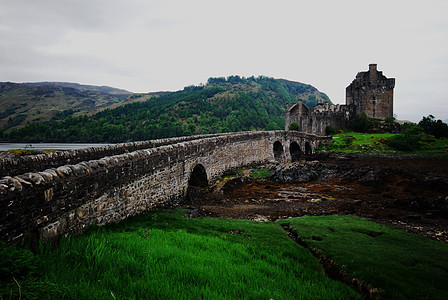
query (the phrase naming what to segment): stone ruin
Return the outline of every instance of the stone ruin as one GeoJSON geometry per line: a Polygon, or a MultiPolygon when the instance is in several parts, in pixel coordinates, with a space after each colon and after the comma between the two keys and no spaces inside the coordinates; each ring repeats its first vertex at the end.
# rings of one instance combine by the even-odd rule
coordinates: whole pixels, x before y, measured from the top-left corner
{"type": "Polygon", "coordinates": [[[369,64],[369,71],[359,72],[356,77],[346,89],[346,105],[324,103],[320,103],[314,107],[307,107],[300,98],[297,103],[292,105],[287,103],[285,115],[285,130],[288,130],[289,126],[292,122],[297,122],[299,126],[299,130],[308,133],[320,135],[326,134],[326,127],[331,126],[338,128],[344,128],[352,121],[356,114],[361,114],[365,113],[368,117],[383,120],[389,117],[393,117],[393,92],[395,85],[395,79],[384,76],[382,72],[377,70],[377,64],[369,64]]]}

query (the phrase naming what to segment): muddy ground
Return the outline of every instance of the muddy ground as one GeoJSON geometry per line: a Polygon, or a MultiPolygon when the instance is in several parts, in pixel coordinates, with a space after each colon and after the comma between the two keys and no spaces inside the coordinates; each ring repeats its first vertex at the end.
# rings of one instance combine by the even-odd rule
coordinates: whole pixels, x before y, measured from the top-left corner
{"type": "Polygon", "coordinates": [[[264,221],[273,221],[285,218],[309,215],[349,214],[363,217],[373,221],[397,227],[421,234],[437,240],[448,242],[448,159],[405,157],[364,157],[352,155],[336,156],[321,155],[310,160],[287,164],[264,166],[272,169],[270,178],[264,179],[252,179],[247,176],[238,176],[232,179],[228,179],[210,191],[194,196],[184,204],[195,207],[200,214],[216,217],[237,218],[264,221]]]}

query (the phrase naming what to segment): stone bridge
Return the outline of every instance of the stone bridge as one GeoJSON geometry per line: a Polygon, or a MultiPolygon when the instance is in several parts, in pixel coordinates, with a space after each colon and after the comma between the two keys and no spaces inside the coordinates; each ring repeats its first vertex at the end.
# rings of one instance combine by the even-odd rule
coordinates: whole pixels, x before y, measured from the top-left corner
{"type": "Polygon", "coordinates": [[[112,146],[57,152],[26,157],[0,160],[0,174],[5,177],[0,179],[0,239],[12,243],[25,239],[36,240],[47,240],[68,232],[79,233],[90,224],[102,225],[111,222],[116,222],[128,217],[162,206],[176,205],[184,199],[191,187],[210,186],[227,171],[241,167],[272,162],[286,162],[296,160],[303,155],[312,154],[319,143],[327,138],[294,131],[258,131],[250,132],[205,135],[121,144],[112,146]]]}

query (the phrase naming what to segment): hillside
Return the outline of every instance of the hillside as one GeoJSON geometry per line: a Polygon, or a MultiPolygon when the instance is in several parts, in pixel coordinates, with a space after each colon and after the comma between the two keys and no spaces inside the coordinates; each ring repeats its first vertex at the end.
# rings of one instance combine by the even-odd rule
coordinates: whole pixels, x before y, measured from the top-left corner
{"type": "Polygon", "coordinates": [[[101,93],[113,95],[123,95],[127,96],[133,93],[130,92],[122,89],[121,89],[105,86],[101,86],[85,85],[76,83],[64,82],[37,82],[33,83],[24,83],[24,85],[31,86],[55,86],[68,88],[72,88],[83,91],[95,91],[101,93]]]}
{"type": "Polygon", "coordinates": [[[123,90],[106,87],[101,87],[91,86],[69,83],[47,82],[37,83],[16,83],[4,82],[0,84],[0,127],[4,130],[15,127],[18,128],[30,123],[48,121],[55,117],[59,118],[76,113],[85,113],[93,110],[111,106],[111,105],[121,102],[132,93],[123,90]]]}
{"type": "Polygon", "coordinates": [[[135,94],[128,97],[126,101],[135,103],[121,105],[126,102],[115,103],[113,109],[106,109],[93,114],[78,116],[60,116],[59,120],[54,119],[46,122],[33,123],[19,129],[3,131],[1,138],[6,141],[39,142],[118,142],[142,140],[207,133],[213,133],[255,130],[268,130],[283,129],[285,103],[291,103],[301,99],[311,107],[319,102],[329,101],[328,97],[310,85],[279,79],[264,77],[258,77],[242,78],[238,76],[231,76],[227,78],[210,78],[206,85],[185,87],[182,91],[165,93],[145,94],[135,94]]]}

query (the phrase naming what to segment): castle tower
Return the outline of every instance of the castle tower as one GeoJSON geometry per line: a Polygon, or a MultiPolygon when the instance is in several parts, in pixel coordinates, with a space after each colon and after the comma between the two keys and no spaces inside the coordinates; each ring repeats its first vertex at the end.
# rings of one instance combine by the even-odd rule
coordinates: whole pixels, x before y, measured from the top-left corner
{"type": "Polygon", "coordinates": [[[395,79],[385,77],[382,72],[377,70],[377,64],[369,64],[369,70],[364,72],[359,72],[356,77],[346,89],[346,104],[348,105],[353,104],[356,108],[356,114],[360,114],[364,113],[371,118],[382,119],[393,116],[393,92],[395,85],[395,79]]]}

